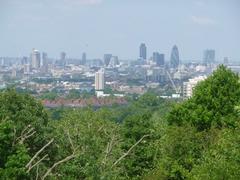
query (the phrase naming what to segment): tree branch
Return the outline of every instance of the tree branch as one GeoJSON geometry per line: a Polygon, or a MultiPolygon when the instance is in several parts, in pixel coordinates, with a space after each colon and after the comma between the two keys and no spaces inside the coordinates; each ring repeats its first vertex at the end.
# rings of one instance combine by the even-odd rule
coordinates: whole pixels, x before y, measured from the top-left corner
{"type": "Polygon", "coordinates": [[[49,168],[42,178],[42,180],[44,180],[51,172],[54,168],[60,164],[70,160],[76,156],[74,152],[72,155],[68,156],[65,158],[53,164],[53,166],[49,168]]]}
{"type": "Polygon", "coordinates": [[[113,136],[110,141],[111,142],[108,142],[105,152],[106,152],[104,159],[102,160],[102,164],[105,164],[107,160],[107,158],[111,152],[112,150],[115,138],[114,134],[113,136]]]}
{"type": "Polygon", "coordinates": [[[69,131],[67,132],[66,133],[68,137],[68,139],[70,143],[72,150],[73,151],[75,151],[76,148],[74,146],[71,138],[70,135],[69,131]]]}
{"type": "Polygon", "coordinates": [[[47,157],[48,157],[48,154],[45,155],[38,161],[34,164],[30,166],[29,167],[27,171],[28,172],[30,172],[30,170],[40,163],[47,157]]]}
{"type": "Polygon", "coordinates": [[[35,180],[38,180],[39,172],[39,165],[37,165],[36,173],[36,177],[35,180]]]}
{"type": "Polygon", "coordinates": [[[151,136],[149,135],[145,135],[140,139],[135,143],[135,144],[131,146],[127,152],[122,155],[119,159],[115,161],[111,167],[114,167],[116,165],[123,159],[128,155],[129,155],[132,150],[145,138],[151,136]]]}
{"type": "Polygon", "coordinates": [[[65,130],[66,134],[67,132],[68,139],[71,146],[72,152],[73,150],[72,154],[57,162],[52,165],[43,176],[42,179],[43,180],[50,174],[55,167],[59,165],[72,159],[77,156],[76,153],[76,152],[78,148],[79,147],[75,147],[71,138],[69,131],[66,132],[65,130]]]}
{"type": "Polygon", "coordinates": [[[30,126],[32,125],[29,125],[25,127],[22,131],[20,136],[16,138],[15,142],[16,141],[18,141],[18,143],[23,144],[24,141],[35,134],[37,132],[33,130],[35,129],[30,126]]]}
{"type": "Polygon", "coordinates": [[[43,150],[51,144],[54,140],[55,139],[51,139],[48,143],[41,148],[32,158],[25,167],[28,168],[30,167],[32,163],[43,150]]]}

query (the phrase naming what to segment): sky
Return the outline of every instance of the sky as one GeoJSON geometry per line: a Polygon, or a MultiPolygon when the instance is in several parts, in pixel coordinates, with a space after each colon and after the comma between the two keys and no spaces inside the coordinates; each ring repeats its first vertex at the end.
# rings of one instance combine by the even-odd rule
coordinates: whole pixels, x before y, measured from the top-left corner
{"type": "Polygon", "coordinates": [[[165,54],[167,61],[170,57],[171,48],[176,44],[179,50],[181,60],[202,60],[203,52],[204,49],[215,49],[217,60],[221,62],[226,55],[231,60],[240,60],[240,0],[0,0],[0,56],[28,56],[31,52],[32,48],[47,52],[49,57],[59,58],[61,51],[65,51],[68,57],[75,58],[80,58],[83,52],[87,53],[88,58],[102,58],[104,53],[111,53],[118,56],[121,59],[137,59],[139,55],[139,49],[140,43],[145,43],[148,49],[148,58],[155,51],[165,54]]]}

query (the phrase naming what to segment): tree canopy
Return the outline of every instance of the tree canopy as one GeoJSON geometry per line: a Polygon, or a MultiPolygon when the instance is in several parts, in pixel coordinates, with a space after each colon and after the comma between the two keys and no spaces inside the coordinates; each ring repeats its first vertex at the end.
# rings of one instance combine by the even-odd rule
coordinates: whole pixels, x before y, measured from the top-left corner
{"type": "Polygon", "coordinates": [[[201,82],[197,85],[191,98],[181,104],[176,105],[176,107],[169,113],[168,120],[170,124],[174,124],[181,125],[185,123],[190,123],[194,126],[201,130],[209,129],[213,125],[220,128],[224,126],[235,126],[236,119],[237,115],[236,116],[235,106],[239,105],[240,97],[240,86],[239,79],[238,75],[233,72],[229,69],[222,65],[217,68],[217,70],[213,72],[213,74],[204,81],[201,82]]]}

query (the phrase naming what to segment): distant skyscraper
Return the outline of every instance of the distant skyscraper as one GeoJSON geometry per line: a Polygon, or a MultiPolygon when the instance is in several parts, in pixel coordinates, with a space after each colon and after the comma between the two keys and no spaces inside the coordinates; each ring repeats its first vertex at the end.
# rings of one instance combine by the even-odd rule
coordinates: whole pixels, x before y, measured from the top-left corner
{"type": "Polygon", "coordinates": [[[0,64],[2,65],[0,66],[4,66],[5,64],[4,58],[1,58],[0,64]]]}
{"type": "Polygon", "coordinates": [[[112,57],[112,54],[104,54],[104,65],[107,66],[108,66],[112,57]]]}
{"type": "Polygon", "coordinates": [[[153,60],[156,64],[158,66],[164,66],[164,63],[165,59],[164,61],[165,57],[164,54],[159,54],[158,52],[154,52],[153,55],[153,60]]]}
{"type": "Polygon", "coordinates": [[[36,69],[40,68],[41,56],[38,50],[34,49],[32,51],[31,58],[32,68],[36,69]]]}
{"type": "Polygon", "coordinates": [[[176,45],[174,45],[172,49],[170,61],[170,67],[173,68],[177,68],[179,66],[180,62],[179,57],[179,53],[178,49],[176,45]]]}
{"type": "Polygon", "coordinates": [[[60,56],[60,60],[65,60],[66,58],[66,53],[65,52],[61,52],[60,56]]]}
{"type": "Polygon", "coordinates": [[[21,64],[24,65],[29,63],[28,57],[24,56],[21,61],[21,64]]]}
{"type": "Polygon", "coordinates": [[[224,61],[223,59],[224,63],[224,65],[228,65],[229,64],[229,60],[228,57],[224,57],[224,61]]]}
{"type": "Polygon", "coordinates": [[[47,53],[43,52],[42,55],[42,60],[41,67],[43,68],[41,68],[43,73],[47,73],[48,71],[48,58],[47,53]]]}
{"type": "Polygon", "coordinates": [[[42,56],[41,66],[43,66],[47,64],[48,64],[48,59],[47,54],[48,53],[44,52],[43,51],[42,56]]]}
{"type": "Polygon", "coordinates": [[[65,66],[66,64],[66,53],[65,52],[61,52],[60,57],[60,65],[65,66]]]}
{"type": "Polygon", "coordinates": [[[147,48],[145,44],[143,42],[140,46],[140,57],[142,60],[146,60],[147,58],[147,48]]]}
{"type": "Polygon", "coordinates": [[[215,61],[215,50],[211,49],[206,49],[204,52],[203,59],[203,63],[210,64],[214,63],[215,61]]]}
{"type": "Polygon", "coordinates": [[[82,64],[85,65],[87,60],[87,56],[85,52],[82,54],[82,64]]]}
{"type": "Polygon", "coordinates": [[[104,72],[105,71],[101,70],[95,73],[95,90],[97,91],[104,90],[105,81],[104,76],[104,72]]]}
{"type": "Polygon", "coordinates": [[[119,65],[119,61],[118,56],[112,56],[111,58],[108,66],[113,67],[117,67],[115,66],[119,65]]]}

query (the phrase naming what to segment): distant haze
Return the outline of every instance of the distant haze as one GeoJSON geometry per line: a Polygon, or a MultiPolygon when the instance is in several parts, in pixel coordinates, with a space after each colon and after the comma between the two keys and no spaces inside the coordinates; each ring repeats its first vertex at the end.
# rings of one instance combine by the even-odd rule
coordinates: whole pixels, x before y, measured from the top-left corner
{"type": "Polygon", "coordinates": [[[49,57],[59,57],[61,51],[65,51],[68,57],[73,57],[80,58],[83,52],[87,53],[88,58],[102,58],[104,53],[110,53],[118,56],[122,59],[138,59],[140,43],[144,42],[148,49],[148,58],[154,50],[166,54],[166,59],[169,59],[172,46],[175,44],[179,47],[180,59],[185,59],[202,60],[203,50],[208,48],[216,50],[216,54],[217,60],[221,61],[224,56],[228,56],[230,60],[240,59],[240,0],[0,0],[0,56],[28,56],[33,48],[47,52],[49,57]]]}

